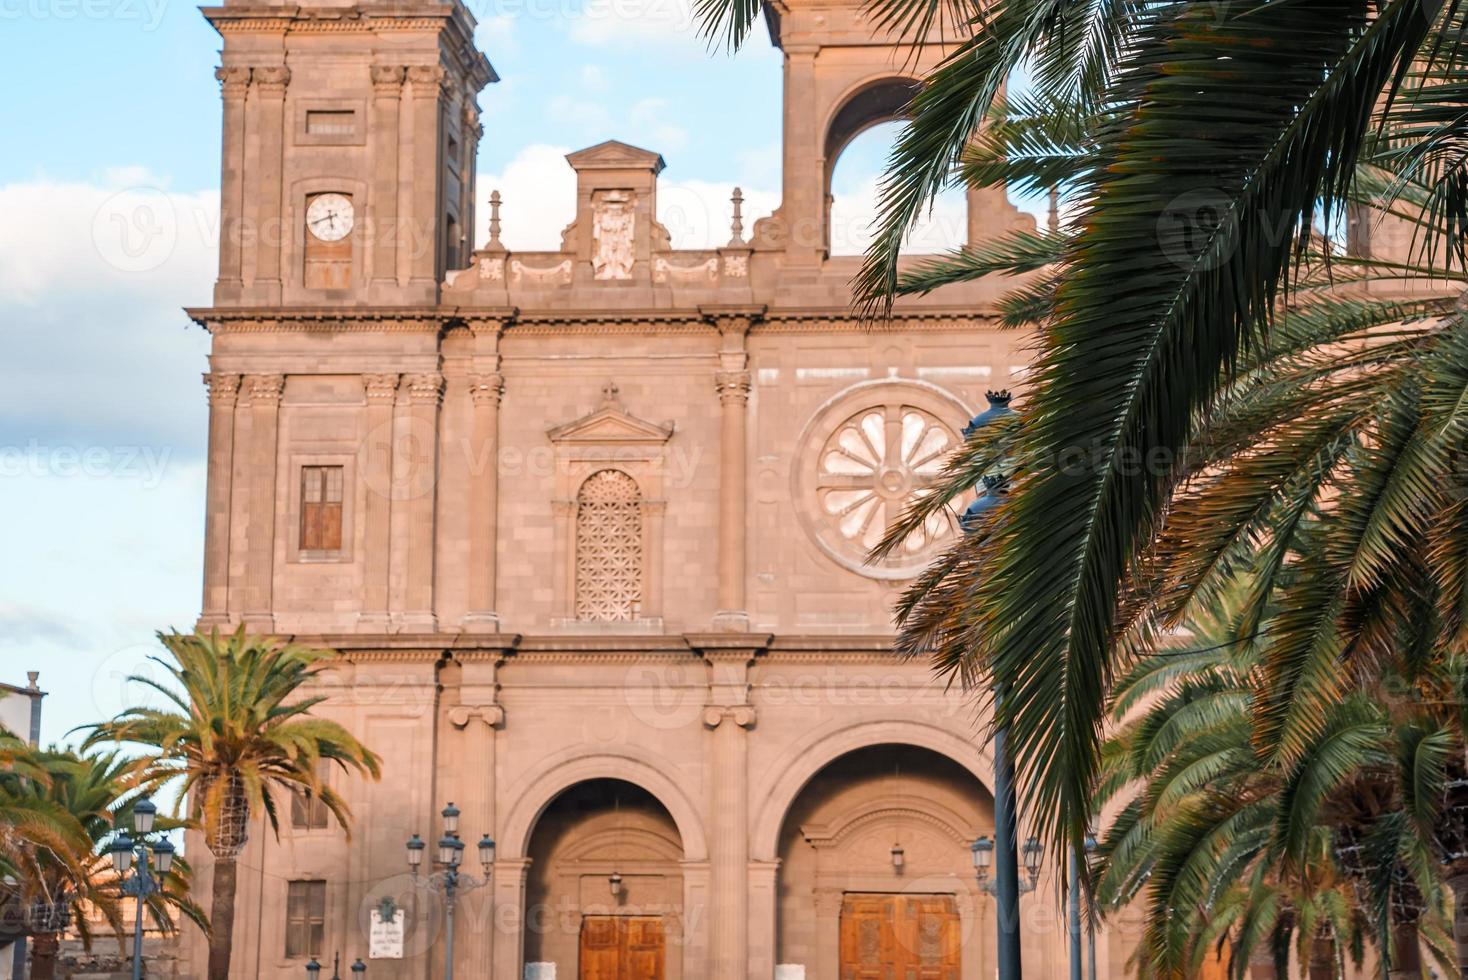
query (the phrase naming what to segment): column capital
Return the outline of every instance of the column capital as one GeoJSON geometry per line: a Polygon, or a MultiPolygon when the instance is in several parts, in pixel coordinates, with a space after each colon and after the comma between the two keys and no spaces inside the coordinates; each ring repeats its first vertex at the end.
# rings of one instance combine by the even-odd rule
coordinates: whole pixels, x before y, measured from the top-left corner
{"type": "Polygon", "coordinates": [[[228,99],[240,99],[245,96],[250,83],[252,71],[249,67],[231,66],[222,66],[215,69],[215,77],[220,82],[222,98],[228,99]]]}
{"type": "Polygon", "coordinates": [[[369,404],[376,402],[385,402],[390,404],[395,400],[401,377],[398,373],[362,374],[362,381],[366,398],[369,404]]]}
{"type": "Polygon", "coordinates": [[[505,387],[503,375],[497,372],[492,373],[472,374],[468,376],[469,393],[475,405],[498,405],[503,397],[505,387]]]}
{"type": "Polygon", "coordinates": [[[715,388],[723,404],[743,404],[747,401],[751,388],[751,373],[745,369],[734,371],[720,371],[715,373],[715,388]]]}
{"type": "Polygon", "coordinates": [[[404,375],[403,382],[406,387],[408,398],[411,402],[423,404],[437,404],[441,399],[444,386],[444,379],[442,373],[432,372],[404,375]]]}
{"type": "Polygon", "coordinates": [[[284,375],[280,374],[247,375],[250,403],[270,404],[279,402],[283,393],[284,383],[284,375]]]}
{"type": "Polygon", "coordinates": [[[291,78],[291,70],[285,66],[253,67],[251,75],[252,86],[257,89],[264,95],[283,98],[291,78]]]}
{"type": "Polygon", "coordinates": [[[209,372],[202,375],[202,381],[208,391],[208,400],[211,405],[231,406],[236,403],[242,380],[242,376],[238,374],[214,372],[209,372]]]}
{"type": "Polygon", "coordinates": [[[474,720],[480,721],[491,728],[502,728],[506,720],[503,707],[497,704],[485,704],[483,705],[457,705],[448,710],[448,720],[457,729],[464,729],[474,720]]]}
{"type": "Polygon", "coordinates": [[[399,65],[373,65],[370,70],[374,94],[378,97],[398,97],[406,75],[406,67],[399,65]]]}
{"type": "Polygon", "coordinates": [[[429,65],[413,65],[407,66],[406,70],[408,81],[415,85],[415,97],[437,96],[441,84],[445,81],[446,73],[443,67],[437,64],[429,65]]]}
{"type": "Polygon", "coordinates": [[[705,708],[703,714],[703,724],[710,729],[717,729],[726,719],[732,721],[738,728],[749,729],[755,726],[756,720],[756,709],[749,705],[738,705],[736,706],[710,706],[705,708]]]}

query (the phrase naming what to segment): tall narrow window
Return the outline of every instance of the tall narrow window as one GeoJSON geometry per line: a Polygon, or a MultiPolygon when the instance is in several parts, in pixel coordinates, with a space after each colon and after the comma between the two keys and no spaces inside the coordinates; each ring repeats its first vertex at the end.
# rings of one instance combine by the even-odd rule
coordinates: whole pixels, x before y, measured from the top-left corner
{"type": "MultiPolygon", "coordinates": [[[[291,818],[293,829],[324,829],[329,825],[329,810],[319,797],[302,790],[298,790],[292,793],[291,806],[291,818]]],[[[330,764],[323,759],[317,763],[317,777],[324,786],[329,774],[330,764]]]]}
{"type": "Polygon", "coordinates": [[[327,466],[302,466],[300,551],[324,556],[338,554],[342,548],[344,467],[339,465],[327,466]]]}
{"type": "Polygon", "coordinates": [[[322,956],[324,934],[326,882],[317,880],[295,880],[288,882],[285,957],[322,956]]]}
{"type": "Polygon", "coordinates": [[[636,481],[621,471],[608,469],[596,472],[586,479],[578,493],[576,519],[576,614],[578,619],[593,621],[632,621],[640,615],[643,584],[643,560],[641,494],[636,481]]]}

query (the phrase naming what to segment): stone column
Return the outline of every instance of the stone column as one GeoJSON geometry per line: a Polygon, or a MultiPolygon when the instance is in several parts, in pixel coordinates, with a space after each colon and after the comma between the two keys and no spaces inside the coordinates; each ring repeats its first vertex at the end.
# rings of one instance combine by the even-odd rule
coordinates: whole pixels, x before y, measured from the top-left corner
{"type": "MultiPolygon", "coordinates": [[[[746,730],[756,722],[752,706],[710,706],[704,713],[704,724],[713,731],[710,758],[711,870],[711,980],[745,980],[748,969],[748,908],[747,893],[748,837],[748,787],[746,730]]],[[[720,659],[711,662],[716,672],[729,665],[720,659]]]]}
{"type": "Polygon", "coordinates": [[[500,626],[496,605],[499,409],[504,390],[504,377],[496,373],[470,375],[469,382],[473,408],[472,448],[470,453],[469,574],[469,604],[462,626],[468,632],[497,632],[500,626]]]}
{"type": "Polygon", "coordinates": [[[776,939],[777,935],[778,889],[779,860],[751,860],[748,865],[749,943],[750,955],[748,965],[748,980],[768,980],[773,977],[777,959],[776,939]]]}
{"type": "MultiPolygon", "coordinates": [[[[291,229],[285,229],[281,179],[267,179],[259,182],[253,232],[257,250],[256,282],[264,291],[263,299],[269,302],[280,302],[282,274],[282,246],[291,229]]],[[[284,116],[284,101],[291,74],[287,66],[253,68],[251,92],[255,94],[254,126],[259,132],[260,173],[267,175],[283,174],[284,116]]]]}
{"type": "Polygon", "coordinates": [[[251,483],[247,538],[247,602],[244,619],[250,631],[267,634],[273,632],[273,566],[277,501],[277,470],[279,410],[284,384],[283,374],[249,376],[249,399],[251,411],[250,466],[252,478],[251,483]]]}
{"type": "Polygon", "coordinates": [[[433,292],[438,282],[439,231],[442,220],[440,193],[441,176],[439,159],[441,90],[445,79],[445,71],[439,64],[408,66],[407,71],[412,101],[412,146],[416,149],[411,178],[411,206],[403,215],[409,223],[401,240],[410,249],[409,278],[411,283],[433,292]]]}
{"type": "Polygon", "coordinates": [[[363,583],[362,606],[358,621],[359,629],[366,631],[386,631],[389,624],[389,568],[391,549],[390,525],[393,477],[392,468],[393,416],[400,378],[396,373],[362,375],[366,403],[364,435],[358,454],[360,477],[364,487],[363,534],[363,583]]]}
{"type": "Polygon", "coordinates": [[[779,214],[782,220],[787,262],[793,266],[816,266],[820,261],[825,249],[823,130],[817,121],[815,67],[818,45],[801,46],[786,44],[785,49],[785,73],[783,191],[779,214]]]}
{"type": "Polygon", "coordinates": [[[372,251],[370,272],[374,293],[397,287],[398,200],[398,168],[400,103],[406,68],[398,65],[372,65],[371,72],[373,91],[373,173],[371,209],[372,221],[369,241],[372,251]]]}
{"type": "Polygon", "coordinates": [[[644,560],[644,576],[640,618],[648,620],[661,620],[663,613],[663,526],[667,503],[666,499],[644,499],[641,503],[641,510],[643,527],[642,536],[644,560]]]}
{"type": "Polygon", "coordinates": [[[223,106],[221,157],[220,228],[219,286],[235,295],[242,284],[241,247],[244,214],[243,189],[244,167],[245,104],[251,73],[249,67],[219,67],[214,74],[220,83],[223,106]]]}
{"type": "Polygon", "coordinates": [[[492,980],[520,980],[523,972],[526,884],[531,861],[523,858],[497,861],[495,865],[493,885],[495,937],[493,943],[493,965],[492,980]]]}
{"type": "Polygon", "coordinates": [[[241,377],[237,374],[208,373],[202,376],[208,392],[210,410],[207,458],[206,523],[203,605],[199,626],[205,628],[220,626],[228,622],[230,528],[232,480],[234,457],[234,418],[241,377]]]}
{"type": "MultiPolygon", "coordinates": [[[[452,798],[461,809],[461,829],[470,855],[482,834],[496,835],[496,729],[504,724],[504,709],[496,703],[498,689],[495,677],[501,650],[457,651],[455,655],[461,669],[458,689],[459,703],[448,708],[451,736],[447,754],[456,761],[446,781],[446,798],[452,798]]],[[[474,900],[463,905],[455,961],[456,973],[473,977],[490,977],[494,948],[493,883],[485,889],[465,896],[474,900]]],[[[466,858],[466,865],[477,875],[479,866],[466,858]]]]}
{"type": "Polygon", "coordinates": [[[715,385],[721,404],[718,605],[713,624],[716,630],[745,631],[749,628],[746,594],[747,409],[751,386],[746,347],[747,334],[758,313],[754,311],[718,311],[705,309],[705,313],[719,330],[721,341],[715,385]]]}
{"type": "Polygon", "coordinates": [[[438,419],[444,384],[443,375],[436,373],[406,375],[405,385],[408,395],[406,438],[394,447],[394,466],[404,483],[406,528],[402,626],[405,630],[430,632],[436,629],[433,598],[434,536],[438,451],[438,419]],[[403,456],[401,470],[398,466],[400,451],[403,456]]]}

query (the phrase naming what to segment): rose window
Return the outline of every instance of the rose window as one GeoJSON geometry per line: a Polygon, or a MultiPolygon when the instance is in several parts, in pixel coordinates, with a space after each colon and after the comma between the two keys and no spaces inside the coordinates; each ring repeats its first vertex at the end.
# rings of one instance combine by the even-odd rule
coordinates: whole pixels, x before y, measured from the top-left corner
{"type": "Polygon", "coordinates": [[[948,455],[962,444],[957,429],[973,414],[959,398],[938,386],[922,380],[894,378],[860,382],[831,398],[813,414],[797,439],[791,483],[798,518],[814,544],[838,565],[868,578],[898,580],[916,577],[954,537],[957,528],[946,512],[937,513],[881,560],[867,561],[868,554],[907,509],[917,494],[937,480],[948,455]]]}

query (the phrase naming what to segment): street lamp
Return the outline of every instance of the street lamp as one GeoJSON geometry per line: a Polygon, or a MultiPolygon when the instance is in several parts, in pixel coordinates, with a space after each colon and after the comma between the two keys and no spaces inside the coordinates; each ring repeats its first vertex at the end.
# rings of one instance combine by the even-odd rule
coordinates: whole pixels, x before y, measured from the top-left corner
{"type": "MultiPolygon", "coordinates": [[[[319,980],[322,966],[313,956],[305,966],[308,980],[319,980]]],[[[353,980],[363,980],[367,968],[364,962],[358,957],[349,968],[353,980]]],[[[331,980],[341,980],[339,974],[340,954],[333,954],[333,969],[331,980]]]]}
{"type": "MultiPolygon", "coordinates": [[[[450,801],[441,812],[444,835],[438,842],[436,863],[441,870],[429,874],[426,878],[420,879],[419,874],[427,844],[418,834],[413,834],[405,844],[407,861],[416,886],[442,892],[445,897],[445,980],[452,980],[454,952],[454,912],[458,892],[482,887],[491,881],[496,842],[487,834],[483,835],[476,846],[484,877],[478,878],[460,871],[465,845],[458,833],[460,810],[450,801]]],[[[353,965],[354,976],[361,976],[353,965]]]]}
{"type": "MultiPolygon", "coordinates": [[[[993,744],[996,841],[988,855],[995,858],[995,878],[992,890],[997,906],[997,971],[999,980],[1019,980],[1022,971],[1018,924],[1018,897],[1025,892],[1018,875],[1017,818],[1014,765],[1007,746],[1008,726],[998,725],[995,730],[993,744]]],[[[1008,488],[1007,464],[1001,460],[994,473],[983,476],[977,499],[970,504],[958,521],[964,534],[974,534],[984,526],[987,513],[999,505],[1008,488]]],[[[1008,391],[986,392],[988,408],[971,419],[963,429],[963,438],[968,439],[985,426],[998,420],[1011,418],[1018,414],[1008,405],[1012,397],[1008,391]]],[[[1026,854],[1026,868],[1034,875],[1038,871],[1039,857],[1026,854]]],[[[996,714],[1002,708],[1003,690],[995,689],[994,696],[996,714]]],[[[987,865],[980,880],[987,878],[987,865]]]]}
{"type": "Polygon", "coordinates": [[[155,827],[157,807],[149,798],[143,797],[134,802],[131,809],[131,829],[136,838],[130,836],[126,830],[119,830],[107,849],[122,884],[122,893],[135,898],[136,904],[132,965],[132,980],[140,980],[142,973],[142,949],[144,908],[149,897],[161,891],[164,878],[170,873],[176,852],[173,844],[165,838],[150,839],[155,827]]]}
{"type": "MultiPolygon", "coordinates": [[[[989,870],[994,860],[997,844],[986,835],[978,837],[971,845],[971,855],[979,888],[987,894],[998,897],[999,883],[989,878],[989,870]]],[[[1026,840],[1022,850],[1027,879],[1016,883],[1018,894],[1026,894],[1035,890],[1043,862],[1043,847],[1037,838],[1032,836],[1026,840]]]]}

